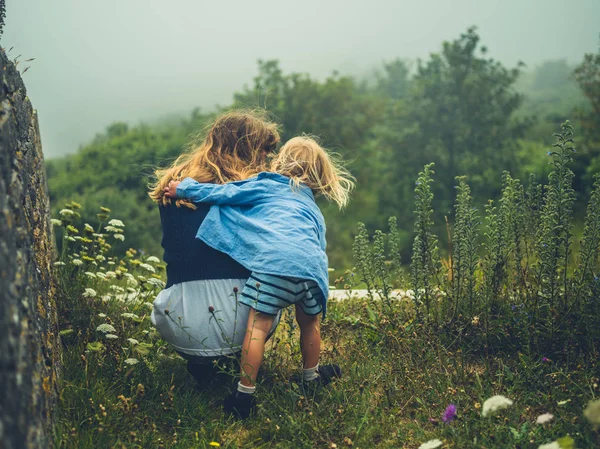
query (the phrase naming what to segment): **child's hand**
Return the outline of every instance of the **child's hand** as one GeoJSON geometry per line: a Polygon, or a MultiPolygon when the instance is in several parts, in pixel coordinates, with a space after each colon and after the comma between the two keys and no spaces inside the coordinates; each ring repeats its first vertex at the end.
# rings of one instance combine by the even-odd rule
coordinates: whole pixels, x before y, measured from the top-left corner
{"type": "Polygon", "coordinates": [[[177,181],[171,180],[168,185],[168,186],[164,188],[164,195],[168,198],[177,198],[177,187],[180,183],[180,181],[177,181]]]}

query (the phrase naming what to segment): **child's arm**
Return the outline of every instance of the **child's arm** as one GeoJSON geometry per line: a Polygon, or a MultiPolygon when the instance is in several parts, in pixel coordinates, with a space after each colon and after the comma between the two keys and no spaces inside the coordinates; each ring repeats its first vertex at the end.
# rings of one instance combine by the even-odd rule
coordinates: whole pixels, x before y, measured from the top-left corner
{"type": "MultiPolygon", "coordinates": [[[[268,191],[268,187],[266,183],[253,181],[245,182],[227,183],[222,185],[203,183],[199,183],[191,178],[186,178],[180,183],[174,185],[177,198],[188,199],[194,202],[201,202],[222,205],[246,205],[253,204],[265,196],[268,191]]],[[[170,183],[168,188],[170,197],[172,184],[170,183]]]]}

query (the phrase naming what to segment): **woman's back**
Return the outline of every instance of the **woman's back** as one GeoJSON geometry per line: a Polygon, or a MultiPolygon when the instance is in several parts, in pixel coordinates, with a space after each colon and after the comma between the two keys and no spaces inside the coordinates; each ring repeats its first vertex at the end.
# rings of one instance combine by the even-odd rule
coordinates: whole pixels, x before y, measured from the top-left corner
{"type": "Polygon", "coordinates": [[[210,208],[207,204],[199,204],[195,210],[186,207],[166,206],[159,206],[163,232],[162,245],[164,249],[163,259],[167,264],[167,283],[166,288],[178,283],[192,281],[214,279],[240,279],[249,277],[249,271],[225,254],[215,250],[197,238],[196,235],[210,208]]]}

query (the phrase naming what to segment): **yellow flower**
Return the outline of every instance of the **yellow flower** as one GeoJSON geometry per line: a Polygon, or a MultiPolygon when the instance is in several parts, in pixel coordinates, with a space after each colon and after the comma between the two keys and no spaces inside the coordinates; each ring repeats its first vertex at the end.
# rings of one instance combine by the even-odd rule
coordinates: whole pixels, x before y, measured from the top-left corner
{"type": "Polygon", "coordinates": [[[220,443],[212,441],[212,442],[209,443],[209,446],[214,447],[220,447],[220,443]]]}

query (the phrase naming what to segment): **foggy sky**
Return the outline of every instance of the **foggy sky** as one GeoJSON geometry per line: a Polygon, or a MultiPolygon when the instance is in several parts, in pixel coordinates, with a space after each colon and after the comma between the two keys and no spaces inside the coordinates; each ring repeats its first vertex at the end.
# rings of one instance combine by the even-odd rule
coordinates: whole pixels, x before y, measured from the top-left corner
{"type": "Polygon", "coordinates": [[[187,113],[195,107],[210,109],[216,104],[226,105],[231,101],[233,92],[252,82],[259,59],[279,59],[284,72],[307,72],[321,80],[335,70],[349,74],[363,74],[384,61],[398,57],[414,60],[440,50],[442,41],[455,39],[471,25],[476,25],[490,56],[512,66],[520,59],[531,67],[545,60],[565,58],[572,63],[580,62],[584,53],[597,51],[600,38],[600,0],[419,0],[305,0],[299,1],[267,0],[7,0],[6,25],[0,43],[7,50],[14,46],[8,57],[35,58],[31,64],[18,65],[21,70],[31,65],[24,77],[29,96],[38,110],[45,156],[51,157],[74,151],[113,121],[124,121],[135,124],[141,121],[151,121],[176,113],[187,113]]]}

